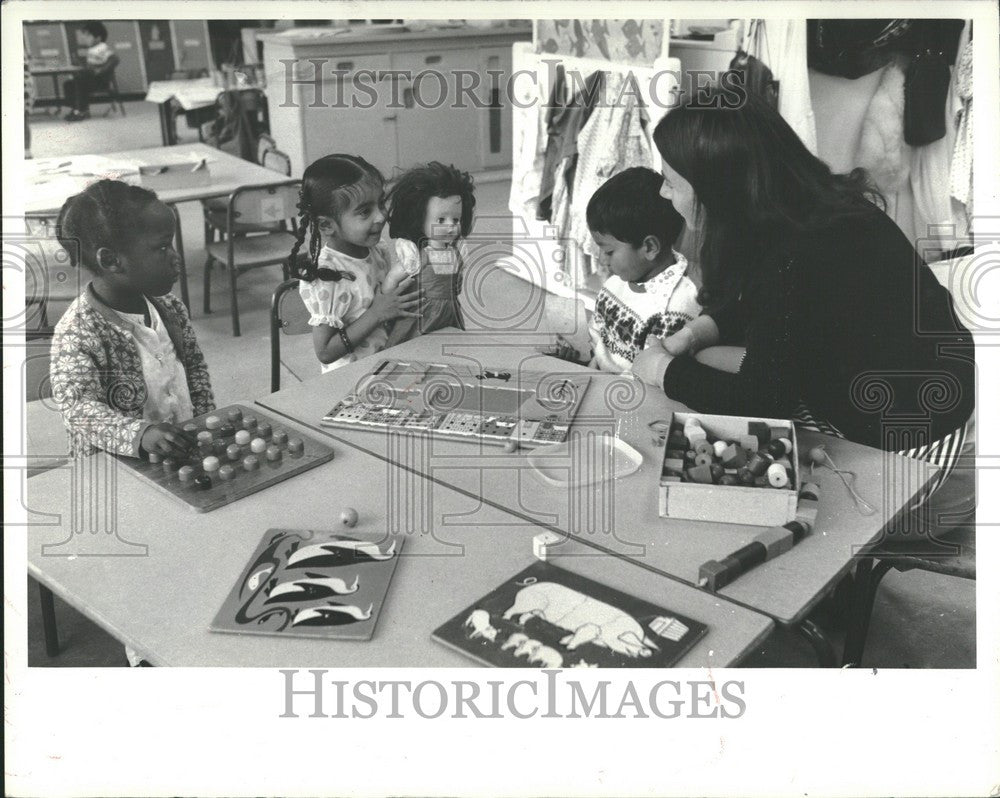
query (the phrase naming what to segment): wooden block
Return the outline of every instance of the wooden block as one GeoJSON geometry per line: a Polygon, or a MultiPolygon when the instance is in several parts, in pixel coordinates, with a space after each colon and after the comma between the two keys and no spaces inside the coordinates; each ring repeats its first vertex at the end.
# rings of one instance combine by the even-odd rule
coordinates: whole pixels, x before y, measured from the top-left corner
{"type": "Polygon", "coordinates": [[[687,476],[691,481],[706,484],[711,484],[713,480],[712,479],[711,470],[709,465],[700,465],[687,469],[687,476]]]}
{"type": "Polygon", "coordinates": [[[740,446],[736,444],[730,444],[726,449],[721,459],[724,466],[731,469],[739,469],[746,465],[746,454],[744,449],[740,446]]]}
{"type": "Polygon", "coordinates": [[[748,434],[754,436],[758,442],[758,448],[762,448],[770,442],[771,438],[771,429],[766,422],[750,421],[748,424],[748,434]]]}
{"type": "Polygon", "coordinates": [[[664,471],[671,471],[682,472],[684,469],[684,460],[675,458],[665,458],[663,462],[663,467],[664,471]]]}
{"type": "Polygon", "coordinates": [[[791,531],[783,527],[776,526],[768,529],[757,536],[754,540],[763,544],[767,550],[767,559],[769,560],[792,549],[794,541],[791,531]]]}
{"type": "Polygon", "coordinates": [[[796,511],[796,520],[807,525],[812,529],[814,528],[818,512],[817,508],[813,506],[809,506],[803,507],[801,501],[796,511]]]}
{"type": "Polygon", "coordinates": [[[551,531],[546,531],[533,537],[533,553],[536,558],[542,561],[547,561],[548,547],[556,543],[562,539],[560,535],[551,531]]]}

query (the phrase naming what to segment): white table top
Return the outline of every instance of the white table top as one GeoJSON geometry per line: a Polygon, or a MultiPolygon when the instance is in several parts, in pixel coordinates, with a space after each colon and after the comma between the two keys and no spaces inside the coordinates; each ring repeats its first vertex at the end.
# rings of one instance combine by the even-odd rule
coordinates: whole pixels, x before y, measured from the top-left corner
{"type": "Polygon", "coordinates": [[[172,99],[176,100],[183,110],[188,111],[198,108],[213,105],[224,88],[217,86],[211,76],[205,78],[153,81],[149,85],[145,100],[154,103],[162,103],[172,99]]]}
{"type": "Polygon", "coordinates": [[[95,155],[84,155],[25,160],[24,164],[26,185],[29,189],[22,198],[25,214],[33,216],[49,216],[57,214],[67,198],[81,191],[94,181],[106,177],[137,183],[139,166],[175,164],[179,162],[206,160],[212,181],[207,185],[195,185],[157,191],[158,196],[167,204],[227,195],[240,186],[277,183],[288,180],[284,175],[200,143],[192,143],[95,155]]]}
{"type": "MultiPolygon", "coordinates": [[[[629,403],[627,396],[636,386],[617,376],[591,371],[592,379],[577,418],[586,420],[570,429],[613,429],[620,419],[620,436],[644,456],[643,466],[631,476],[581,488],[561,489],[547,486],[533,476],[525,451],[507,455],[496,447],[444,438],[412,438],[413,443],[400,447],[397,436],[378,431],[319,427],[319,420],[372,368],[372,363],[361,361],[258,400],[262,406],[284,414],[383,459],[394,462],[526,520],[551,528],[694,585],[702,562],[723,558],[763,531],[761,527],[663,519],[658,516],[658,495],[662,448],[654,444],[647,422],[669,418],[673,411],[687,409],[654,390],[645,391],[642,401],[629,403]],[[629,410],[608,409],[617,406],[639,405],[629,410]]],[[[808,478],[821,486],[820,510],[814,533],[789,552],[748,572],[719,593],[785,623],[798,623],[850,568],[854,554],[877,538],[884,526],[934,473],[931,465],[810,432],[799,434],[800,451],[822,442],[840,468],[857,471],[860,492],[880,511],[866,518],[855,506],[840,479],[827,468],[808,478]]],[[[381,355],[439,362],[474,362],[507,370],[579,372],[583,368],[547,357],[517,343],[505,343],[498,334],[441,332],[415,339],[381,355]]]]}
{"type": "MultiPolygon", "coordinates": [[[[28,572],[153,664],[174,666],[363,667],[472,666],[475,662],[430,639],[434,629],[533,562],[532,537],[541,530],[530,524],[511,523],[511,517],[443,486],[394,467],[349,446],[337,444],[335,460],[211,513],[195,514],[157,491],[103,453],[26,480],[29,521],[28,572]],[[207,628],[268,528],[335,529],[341,508],[349,504],[359,511],[358,532],[387,530],[407,535],[373,640],[365,642],[214,633],[207,628]],[[90,534],[87,518],[92,503],[79,501],[81,489],[111,486],[115,512],[99,511],[101,533],[90,534]],[[104,533],[111,518],[118,536],[104,533]]],[[[773,622],[757,613],[589,548],[569,546],[555,562],[561,567],[708,624],[710,630],[678,664],[684,668],[735,665],[770,633],[773,622]]]]}

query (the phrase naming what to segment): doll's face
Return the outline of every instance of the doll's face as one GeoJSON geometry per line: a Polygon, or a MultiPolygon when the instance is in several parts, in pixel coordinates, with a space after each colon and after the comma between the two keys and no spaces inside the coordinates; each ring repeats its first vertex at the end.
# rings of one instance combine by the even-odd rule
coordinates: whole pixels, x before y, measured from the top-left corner
{"type": "Polygon", "coordinates": [[[463,204],[460,196],[455,195],[448,197],[431,197],[428,201],[423,232],[430,246],[437,248],[443,247],[453,243],[460,236],[463,204]]]}

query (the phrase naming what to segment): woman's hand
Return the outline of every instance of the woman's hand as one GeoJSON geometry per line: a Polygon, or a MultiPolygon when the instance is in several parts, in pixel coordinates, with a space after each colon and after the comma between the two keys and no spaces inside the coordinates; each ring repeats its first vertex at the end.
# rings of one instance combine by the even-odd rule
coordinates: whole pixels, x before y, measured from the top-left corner
{"type": "Polygon", "coordinates": [[[694,354],[696,347],[696,339],[694,333],[689,327],[686,326],[674,334],[669,336],[661,341],[663,349],[672,356],[680,356],[686,354],[694,354]]]}
{"type": "Polygon", "coordinates": [[[380,322],[386,322],[401,317],[420,317],[418,310],[421,298],[414,275],[408,275],[395,286],[385,291],[380,291],[376,293],[368,310],[380,322]]]}
{"type": "Polygon", "coordinates": [[[666,369],[674,357],[665,351],[663,347],[656,345],[639,353],[633,362],[631,373],[643,382],[658,387],[662,389],[666,369]]]}
{"type": "Polygon", "coordinates": [[[194,446],[194,442],[183,430],[172,424],[164,422],[149,426],[143,433],[140,440],[140,446],[147,454],[152,453],[170,456],[183,456],[189,454],[194,446]]]}

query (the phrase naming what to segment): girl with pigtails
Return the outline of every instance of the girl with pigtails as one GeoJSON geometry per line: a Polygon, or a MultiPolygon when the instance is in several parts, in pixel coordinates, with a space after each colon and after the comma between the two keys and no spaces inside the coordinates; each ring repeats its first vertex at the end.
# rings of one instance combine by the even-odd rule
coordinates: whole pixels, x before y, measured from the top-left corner
{"type": "Polygon", "coordinates": [[[409,170],[400,177],[389,193],[389,231],[395,254],[395,263],[383,283],[383,290],[390,291],[407,279],[417,277],[421,296],[420,313],[397,319],[390,330],[387,346],[393,346],[422,334],[449,326],[465,329],[458,299],[462,284],[462,261],[458,246],[460,240],[468,235],[472,222],[475,201],[472,176],[452,166],[432,162],[409,170]]]}
{"type": "Polygon", "coordinates": [[[382,288],[382,282],[390,270],[393,254],[389,245],[379,242],[386,219],[384,208],[384,178],[376,168],[360,157],[334,153],[319,159],[305,169],[299,203],[300,221],[298,236],[289,260],[290,272],[301,280],[300,295],[310,314],[309,323],[312,327],[314,348],[325,372],[378,352],[387,344],[386,324],[399,318],[416,318],[419,299],[415,280],[408,278],[391,287],[382,288]],[[308,257],[299,259],[299,251],[308,236],[308,257]]]}

